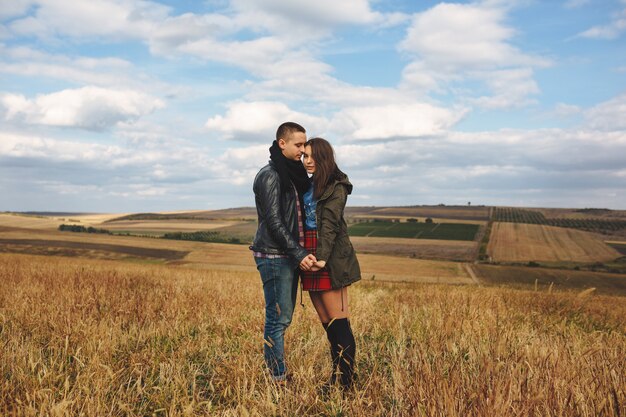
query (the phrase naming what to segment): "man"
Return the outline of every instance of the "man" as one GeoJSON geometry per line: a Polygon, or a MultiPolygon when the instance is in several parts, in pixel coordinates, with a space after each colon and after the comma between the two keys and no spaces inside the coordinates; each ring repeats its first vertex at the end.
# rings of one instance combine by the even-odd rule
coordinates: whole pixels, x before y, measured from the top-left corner
{"type": "Polygon", "coordinates": [[[298,267],[308,271],[316,261],[315,256],[307,252],[302,246],[303,233],[302,228],[302,197],[311,184],[301,160],[307,135],[305,129],[297,123],[287,122],[279,126],[276,133],[276,139],[270,147],[270,162],[259,171],[255,178],[253,187],[258,218],[258,228],[251,248],[262,280],[265,300],[264,353],[265,360],[274,381],[287,381],[287,372],[284,359],[284,334],[291,321],[296,300],[298,280],[298,267]]]}

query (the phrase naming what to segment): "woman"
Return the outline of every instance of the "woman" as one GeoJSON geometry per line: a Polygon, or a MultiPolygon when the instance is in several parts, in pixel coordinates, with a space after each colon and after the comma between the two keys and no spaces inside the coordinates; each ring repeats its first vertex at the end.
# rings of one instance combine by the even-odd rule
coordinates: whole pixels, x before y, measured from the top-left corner
{"type": "Polygon", "coordinates": [[[313,175],[310,189],[304,194],[305,222],[305,248],[316,255],[317,261],[311,271],[301,271],[302,289],[309,292],[310,297],[325,330],[331,346],[330,350],[333,370],[329,383],[334,385],[339,378],[343,389],[351,388],[353,381],[355,355],[356,351],[355,341],[349,322],[348,293],[347,287],[360,279],[360,269],[355,252],[349,239],[344,213],[347,197],[352,192],[352,186],[347,177],[336,165],[333,149],[329,142],[321,138],[313,138],[306,142],[303,163],[308,173],[313,175]]]}

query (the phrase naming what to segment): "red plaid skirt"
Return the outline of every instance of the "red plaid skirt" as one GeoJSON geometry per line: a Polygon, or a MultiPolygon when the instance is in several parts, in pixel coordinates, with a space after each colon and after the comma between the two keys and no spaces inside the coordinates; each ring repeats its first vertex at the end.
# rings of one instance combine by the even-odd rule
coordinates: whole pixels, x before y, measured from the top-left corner
{"type": "MultiPolygon", "coordinates": [[[[326,267],[318,271],[300,271],[302,285],[302,289],[306,291],[323,291],[332,289],[330,277],[326,267]]],[[[316,255],[317,239],[317,230],[305,230],[304,248],[310,252],[316,255]]]]}

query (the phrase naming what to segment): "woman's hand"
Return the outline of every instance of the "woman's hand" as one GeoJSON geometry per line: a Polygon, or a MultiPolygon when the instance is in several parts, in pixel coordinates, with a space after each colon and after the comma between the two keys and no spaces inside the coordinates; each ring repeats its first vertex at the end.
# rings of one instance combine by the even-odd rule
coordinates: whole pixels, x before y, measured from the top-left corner
{"type": "Polygon", "coordinates": [[[320,260],[321,261],[316,261],[311,268],[311,271],[318,271],[324,268],[326,264],[326,261],[320,260]]]}

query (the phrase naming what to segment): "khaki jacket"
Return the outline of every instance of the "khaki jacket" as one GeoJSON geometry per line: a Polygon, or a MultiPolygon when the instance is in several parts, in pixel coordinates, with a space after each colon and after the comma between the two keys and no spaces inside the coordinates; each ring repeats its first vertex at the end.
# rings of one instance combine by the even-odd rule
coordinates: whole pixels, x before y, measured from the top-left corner
{"type": "Polygon", "coordinates": [[[331,279],[332,288],[337,289],[351,284],[361,279],[360,267],[355,252],[348,235],[348,228],[344,216],[344,211],[348,195],[352,192],[352,185],[346,176],[340,180],[336,180],[327,186],[323,194],[317,203],[316,212],[317,232],[318,236],[316,254],[317,260],[325,260],[331,279]]]}

